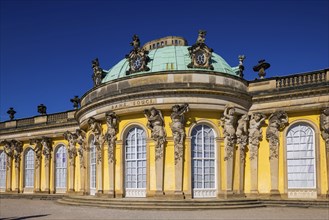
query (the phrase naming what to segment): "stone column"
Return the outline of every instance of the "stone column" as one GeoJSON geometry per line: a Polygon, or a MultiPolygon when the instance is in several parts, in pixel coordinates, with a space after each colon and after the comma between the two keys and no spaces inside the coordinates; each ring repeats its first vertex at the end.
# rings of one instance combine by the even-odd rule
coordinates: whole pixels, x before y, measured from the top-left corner
{"type": "Polygon", "coordinates": [[[12,145],[13,150],[14,148],[14,152],[15,170],[15,184],[16,182],[15,192],[18,192],[18,194],[20,190],[19,189],[20,172],[20,168],[21,154],[23,150],[23,143],[19,141],[14,140],[13,139],[11,143],[12,145]]]}
{"type": "Polygon", "coordinates": [[[277,111],[270,115],[269,120],[269,126],[267,127],[266,134],[266,138],[269,142],[270,152],[269,161],[270,159],[271,179],[271,197],[280,197],[280,194],[278,189],[279,181],[279,176],[278,172],[279,168],[278,158],[279,152],[279,141],[280,143],[279,135],[279,131],[283,129],[288,123],[288,118],[287,114],[283,111],[277,111]]]}
{"type": "Polygon", "coordinates": [[[258,113],[253,113],[249,122],[249,142],[250,162],[250,167],[251,177],[250,175],[251,181],[251,194],[258,194],[258,149],[260,140],[262,140],[262,131],[261,127],[264,123],[266,117],[264,114],[258,113]]]}
{"type": "Polygon", "coordinates": [[[225,196],[232,195],[233,193],[233,163],[234,153],[236,141],[236,119],[235,110],[234,106],[228,104],[225,107],[223,115],[221,118],[221,124],[223,128],[224,139],[225,153],[224,161],[226,161],[226,191],[225,196]]]}
{"type": "Polygon", "coordinates": [[[244,196],[244,189],[245,159],[245,149],[247,144],[248,138],[248,128],[249,116],[246,114],[241,116],[238,122],[238,124],[236,134],[237,138],[238,150],[239,154],[238,154],[236,163],[234,164],[238,164],[238,170],[237,177],[239,184],[238,190],[238,194],[244,196]]]}
{"type": "Polygon", "coordinates": [[[75,156],[77,155],[71,154],[71,156],[69,151],[69,192],[73,192],[75,191],[74,188],[75,170],[75,156]]]}
{"type": "Polygon", "coordinates": [[[323,110],[320,116],[320,126],[322,138],[324,139],[326,146],[326,159],[327,183],[328,188],[327,191],[327,198],[329,198],[329,108],[327,108],[323,110]]]}
{"type": "Polygon", "coordinates": [[[45,166],[45,186],[46,184],[45,192],[50,193],[50,170],[51,150],[52,152],[51,145],[51,139],[47,137],[42,137],[43,152],[42,152],[44,156],[45,166]]]}
{"type": "Polygon", "coordinates": [[[116,113],[111,111],[106,113],[106,117],[107,131],[105,134],[105,139],[108,145],[108,159],[109,179],[109,191],[108,195],[111,199],[115,197],[115,193],[114,189],[115,183],[115,143],[117,139],[116,136],[118,132],[118,128],[119,118],[116,114],[116,113]]]}
{"type": "Polygon", "coordinates": [[[102,145],[99,143],[95,143],[96,149],[96,185],[97,193],[96,193],[99,197],[102,193],[103,195],[103,180],[102,163],[103,159],[102,152],[102,145]]]}
{"type": "Polygon", "coordinates": [[[125,161],[123,153],[124,148],[123,141],[121,140],[117,140],[115,146],[116,146],[115,150],[118,156],[119,154],[120,156],[120,163],[118,164],[119,166],[115,168],[115,172],[113,172],[117,175],[115,177],[117,181],[113,180],[115,181],[115,197],[118,198],[122,198],[124,193],[124,172],[125,174],[124,165],[124,161],[125,161]]]}
{"type": "Polygon", "coordinates": [[[171,128],[173,136],[174,146],[175,169],[175,197],[180,198],[184,198],[183,185],[183,170],[184,154],[184,150],[185,128],[185,119],[184,114],[189,111],[189,105],[185,103],[186,104],[180,105],[176,105],[172,106],[172,110],[171,119],[172,119],[171,128]]]}
{"type": "Polygon", "coordinates": [[[146,109],[144,110],[144,114],[148,121],[147,126],[151,131],[151,136],[155,143],[154,142],[155,156],[155,162],[156,182],[156,196],[160,196],[164,195],[163,183],[164,169],[164,147],[166,140],[166,134],[164,126],[164,120],[161,111],[153,107],[150,109],[146,109]]]}

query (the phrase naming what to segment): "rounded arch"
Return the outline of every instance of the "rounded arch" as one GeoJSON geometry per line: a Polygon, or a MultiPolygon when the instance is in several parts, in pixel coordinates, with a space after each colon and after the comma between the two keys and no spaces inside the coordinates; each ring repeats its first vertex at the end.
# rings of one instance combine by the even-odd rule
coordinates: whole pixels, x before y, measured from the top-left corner
{"type": "Polygon", "coordinates": [[[27,146],[24,151],[23,163],[24,165],[24,188],[34,188],[35,180],[35,153],[32,147],[33,146],[27,146]]]}
{"type": "Polygon", "coordinates": [[[68,175],[67,177],[68,172],[67,171],[68,165],[67,161],[68,159],[67,148],[65,144],[63,143],[57,143],[57,144],[54,149],[54,166],[55,176],[54,180],[55,192],[58,193],[65,193],[67,189],[67,183],[68,175]]]}
{"type": "Polygon", "coordinates": [[[219,136],[220,132],[217,125],[210,120],[206,119],[199,119],[201,120],[197,120],[196,123],[195,123],[191,126],[190,127],[187,134],[187,137],[191,137],[192,135],[193,129],[200,125],[206,125],[210,127],[214,132],[215,138],[221,137],[219,136]]]}
{"type": "Polygon", "coordinates": [[[67,154],[67,144],[66,144],[63,142],[58,142],[53,149],[53,152],[56,153],[60,147],[64,146],[64,147],[66,151],[67,154]]]}
{"type": "Polygon", "coordinates": [[[141,123],[133,122],[131,122],[127,124],[123,127],[120,137],[120,140],[124,141],[128,133],[131,129],[135,127],[139,127],[144,130],[147,140],[150,137],[149,134],[147,127],[141,123]]]}
{"type": "Polygon", "coordinates": [[[4,150],[0,150],[0,191],[5,191],[6,185],[6,166],[7,160],[6,162],[7,157],[5,156],[7,156],[4,150]]]}
{"type": "MultiPolygon", "coordinates": [[[[307,134],[313,136],[312,140],[305,141],[297,140],[297,145],[301,145],[301,143],[307,144],[307,150],[311,143],[313,151],[314,164],[313,162],[314,170],[314,184],[313,188],[311,187],[303,186],[299,187],[295,187],[296,189],[301,188],[306,192],[308,190],[314,190],[314,194],[311,194],[315,199],[318,193],[319,195],[321,191],[321,177],[320,172],[321,174],[321,168],[319,160],[320,159],[319,154],[319,137],[320,133],[319,132],[319,128],[313,121],[305,119],[297,119],[290,123],[284,130],[283,134],[284,134],[283,142],[284,154],[283,152],[284,158],[284,179],[285,177],[284,185],[284,189],[285,193],[288,193],[288,197],[294,194],[290,193],[294,188],[291,184],[289,185],[288,181],[292,179],[291,176],[294,169],[288,160],[291,160],[293,152],[295,147],[291,143],[290,139],[294,137],[293,134],[288,132],[293,132],[293,129],[296,129],[296,132],[303,132],[298,130],[298,127],[301,126],[305,129],[309,128],[311,133],[307,134]]],[[[309,170],[305,174],[309,175],[313,171],[309,170]]],[[[304,149],[300,151],[299,148],[300,153],[305,152],[304,149]]],[[[311,195],[309,192],[308,191],[308,195],[311,195]]],[[[309,166],[307,169],[311,169],[309,166]]],[[[298,157],[301,158],[302,156],[298,157]]]]}

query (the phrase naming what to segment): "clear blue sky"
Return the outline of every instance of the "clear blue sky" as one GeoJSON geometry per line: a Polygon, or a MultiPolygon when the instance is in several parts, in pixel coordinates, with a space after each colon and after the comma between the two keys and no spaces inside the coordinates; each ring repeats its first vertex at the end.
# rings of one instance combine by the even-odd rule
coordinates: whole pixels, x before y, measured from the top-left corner
{"type": "Polygon", "coordinates": [[[251,69],[262,57],[272,65],[267,71],[267,77],[278,76],[329,68],[329,33],[329,5],[328,0],[251,1],[247,0],[237,1],[202,1],[104,1],[66,1],[62,0],[30,1],[1,0],[0,56],[1,75],[0,94],[0,120],[4,121],[10,119],[6,113],[9,107],[14,107],[17,112],[16,119],[38,115],[36,106],[42,103],[47,106],[47,113],[54,113],[73,109],[70,99],[75,95],[81,96],[93,87],[91,61],[98,56],[102,68],[107,70],[123,58],[131,49],[130,42],[133,34],[138,34],[142,43],[158,38],[170,35],[182,36],[186,38],[190,45],[194,43],[199,29],[207,30],[206,43],[232,66],[236,66],[238,62],[237,56],[245,53],[245,78],[249,80],[256,78],[257,74],[251,69]]]}

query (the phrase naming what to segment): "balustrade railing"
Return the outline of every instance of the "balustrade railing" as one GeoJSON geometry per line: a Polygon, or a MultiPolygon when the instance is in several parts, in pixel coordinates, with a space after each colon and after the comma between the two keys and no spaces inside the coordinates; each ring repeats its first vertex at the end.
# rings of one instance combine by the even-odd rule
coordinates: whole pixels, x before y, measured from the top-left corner
{"type": "Polygon", "coordinates": [[[305,74],[288,76],[284,77],[279,77],[281,78],[276,79],[276,88],[280,88],[293,87],[307,85],[320,83],[326,81],[326,76],[327,72],[323,71],[325,72],[316,72],[305,74]]]}

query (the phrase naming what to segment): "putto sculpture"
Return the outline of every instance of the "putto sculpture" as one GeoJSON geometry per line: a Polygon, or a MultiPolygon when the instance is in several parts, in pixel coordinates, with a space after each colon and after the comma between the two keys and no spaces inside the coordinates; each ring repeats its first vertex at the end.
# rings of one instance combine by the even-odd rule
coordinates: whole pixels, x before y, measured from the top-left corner
{"type": "Polygon", "coordinates": [[[224,160],[227,160],[233,157],[235,142],[236,144],[236,122],[235,107],[229,104],[227,106],[226,104],[224,111],[223,116],[221,119],[221,124],[224,130],[223,129],[224,137],[224,142],[226,154],[224,160]]]}
{"type": "Polygon", "coordinates": [[[144,48],[140,48],[140,41],[139,37],[135,34],[132,39],[133,41],[129,44],[134,47],[133,48],[127,56],[126,54],[126,59],[128,59],[130,69],[126,72],[127,75],[138,72],[145,71],[149,71],[150,69],[147,65],[150,60],[150,59],[148,56],[149,51],[145,50],[144,48]]]}
{"type": "Polygon", "coordinates": [[[206,31],[204,30],[199,30],[199,34],[196,43],[190,47],[188,49],[191,60],[191,63],[186,66],[189,68],[195,68],[208,69],[212,70],[214,69],[211,63],[211,58],[213,50],[214,49],[209,48],[204,42],[205,42],[206,31]]]}
{"type": "Polygon", "coordinates": [[[147,109],[144,110],[144,114],[148,121],[147,126],[151,131],[151,135],[152,139],[156,142],[155,153],[155,159],[157,160],[163,158],[164,144],[166,140],[166,133],[164,127],[164,120],[161,111],[153,107],[150,109],[151,110],[147,109]]]}
{"type": "Polygon", "coordinates": [[[94,58],[96,59],[92,60],[92,65],[93,73],[92,78],[94,83],[94,87],[95,87],[100,85],[102,80],[104,77],[105,73],[101,67],[100,66],[98,58],[94,58]]]}
{"type": "Polygon", "coordinates": [[[252,113],[249,123],[249,131],[248,129],[249,135],[249,144],[250,156],[250,160],[257,158],[258,154],[258,148],[260,140],[262,140],[262,130],[261,128],[265,121],[266,117],[264,114],[256,112],[258,113],[252,113]]]}
{"type": "Polygon", "coordinates": [[[115,112],[109,112],[105,114],[107,115],[106,116],[107,131],[105,134],[105,140],[107,141],[108,145],[108,157],[110,162],[112,163],[114,160],[114,150],[116,138],[116,134],[118,133],[118,128],[119,118],[116,114],[115,112]]]}
{"type": "Polygon", "coordinates": [[[275,112],[269,116],[268,121],[269,119],[269,124],[266,131],[266,138],[269,142],[270,148],[270,154],[269,159],[278,158],[279,135],[279,131],[283,129],[288,123],[288,116],[286,112],[280,110],[275,112]]]}
{"type": "Polygon", "coordinates": [[[172,119],[171,128],[173,135],[174,142],[175,156],[175,161],[176,165],[177,163],[183,156],[183,143],[185,136],[185,119],[184,114],[189,111],[189,105],[185,103],[186,104],[180,105],[176,105],[172,106],[172,110],[171,119],[172,119]]]}

